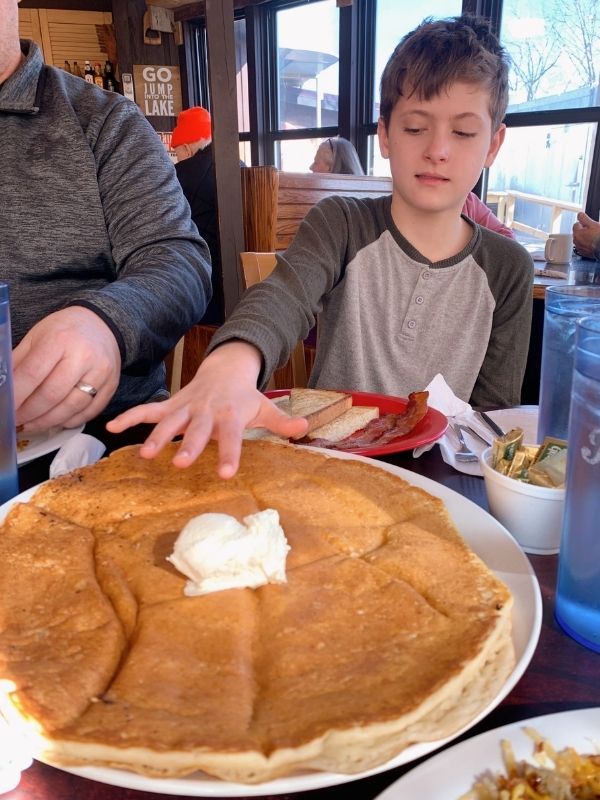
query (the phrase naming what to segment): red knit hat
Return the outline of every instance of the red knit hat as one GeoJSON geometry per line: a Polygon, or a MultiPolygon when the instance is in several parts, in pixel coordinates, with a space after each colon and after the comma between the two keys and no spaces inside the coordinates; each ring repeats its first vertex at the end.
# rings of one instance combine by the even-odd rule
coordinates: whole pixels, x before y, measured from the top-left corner
{"type": "Polygon", "coordinates": [[[209,112],[202,107],[193,107],[183,111],[179,114],[176,126],[172,132],[171,145],[174,148],[184,144],[189,144],[204,139],[212,139],[211,126],[211,116],[209,112]]]}

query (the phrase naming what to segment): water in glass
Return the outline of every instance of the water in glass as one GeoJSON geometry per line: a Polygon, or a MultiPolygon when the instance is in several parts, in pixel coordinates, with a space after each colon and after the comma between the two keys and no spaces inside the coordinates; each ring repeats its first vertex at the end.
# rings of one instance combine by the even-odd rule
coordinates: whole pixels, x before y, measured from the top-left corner
{"type": "Polygon", "coordinates": [[[576,321],[586,315],[600,313],[600,286],[555,286],[547,288],[546,292],[540,390],[538,430],[538,443],[542,442],[547,435],[563,439],[567,439],[567,432],[571,397],[576,321]]]}
{"type": "Polygon", "coordinates": [[[578,326],[568,438],[568,454],[565,511],[560,551],[555,613],[558,621],[568,634],[586,646],[600,653],[600,382],[600,315],[583,319],[578,326]]]}

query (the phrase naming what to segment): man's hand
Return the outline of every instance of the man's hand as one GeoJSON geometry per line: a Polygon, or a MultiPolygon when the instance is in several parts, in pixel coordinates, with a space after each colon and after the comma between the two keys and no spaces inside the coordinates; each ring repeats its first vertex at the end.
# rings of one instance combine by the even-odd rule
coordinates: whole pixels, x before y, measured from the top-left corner
{"type": "Polygon", "coordinates": [[[595,221],[583,212],[579,212],[577,216],[577,221],[573,226],[573,235],[574,245],[577,252],[584,257],[595,258],[594,248],[599,249],[600,239],[600,223],[595,221]]]}
{"type": "Polygon", "coordinates": [[[304,418],[290,418],[255,388],[261,365],[261,355],[255,347],[245,342],[233,341],[220,346],[204,360],[192,381],[170,399],[163,402],[140,405],[123,413],[106,425],[109,431],[118,433],[131,426],[143,423],[158,423],[140,450],[142,457],[153,458],[177,435],[183,434],[182,442],[173,460],[175,466],[186,467],[194,462],[211,438],[218,441],[219,451],[218,475],[223,478],[231,478],[239,467],[243,430],[248,427],[265,427],[282,437],[301,436],[309,425],[304,418]]]}
{"type": "Polygon", "coordinates": [[[13,352],[14,386],[17,423],[24,425],[25,430],[31,432],[42,431],[54,426],[75,427],[97,416],[107,405],[118,386],[121,367],[121,358],[117,342],[109,327],[95,314],[86,308],[73,306],[56,312],[43,319],[30,330],[13,352]],[[95,397],[76,387],[79,382],[97,389],[95,397]]]}

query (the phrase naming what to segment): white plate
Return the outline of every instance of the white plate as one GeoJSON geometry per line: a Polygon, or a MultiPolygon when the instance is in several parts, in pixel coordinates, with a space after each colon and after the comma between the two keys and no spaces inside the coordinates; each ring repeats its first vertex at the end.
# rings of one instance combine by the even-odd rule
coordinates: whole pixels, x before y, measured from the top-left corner
{"type": "MultiPolygon", "coordinates": [[[[509,588],[514,598],[512,634],[516,658],[515,667],[497,696],[463,728],[447,738],[408,747],[392,760],[366,772],[350,775],[322,772],[304,772],[256,785],[248,785],[222,781],[201,773],[183,778],[151,778],[123,770],[97,767],[63,768],[70,773],[115,786],[157,793],[199,797],[244,797],[305,791],[345,783],[379,773],[410,762],[429,753],[455,738],[474,725],[500,703],[522,676],[531,659],[539,638],[542,616],[541,597],[538,583],[528,560],[509,533],[491,516],[470,500],[438,483],[407,470],[359,456],[320,450],[330,457],[359,460],[392,473],[442,499],[445,503],[463,537],[486,564],[509,588]]],[[[29,490],[0,507],[0,522],[14,502],[28,500],[34,490],[29,490]]]]}
{"type": "Polygon", "coordinates": [[[430,800],[455,800],[474,786],[476,776],[488,770],[505,774],[501,751],[501,740],[508,740],[512,745],[517,759],[535,763],[532,758],[534,742],[523,731],[523,727],[531,727],[547,739],[556,750],[570,746],[582,754],[600,753],[600,707],[561,712],[527,719],[488,731],[445,750],[408,772],[378,796],[378,800],[406,800],[410,798],[426,798],[430,800]]]}
{"type": "Polygon", "coordinates": [[[70,439],[82,431],[84,426],[82,425],[76,428],[67,429],[59,428],[54,428],[44,432],[31,434],[25,432],[17,434],[17,441],[27,440],[27,445],[17,452],[17,464],[20,466],[29,462],[37,458],[57,450],[70,439]]]}

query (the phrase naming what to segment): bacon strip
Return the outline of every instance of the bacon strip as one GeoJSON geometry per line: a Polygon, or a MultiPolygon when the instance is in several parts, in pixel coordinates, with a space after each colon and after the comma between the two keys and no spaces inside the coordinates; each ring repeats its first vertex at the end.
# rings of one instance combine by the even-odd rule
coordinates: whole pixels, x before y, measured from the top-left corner
{"type": "Polygon", "coordinates": [[[404,411],[398,414],[390,413],[373,420],[362,429],[339,441],[333,442],[327,439],[309,439],[305,437],[297,443],[343,451],[359,449],[375,445],[380,446],[388,443],[412,431],[425,415],[428,408],[427,403],[428,391],[409,393],[408,403],[404,411]]]}

